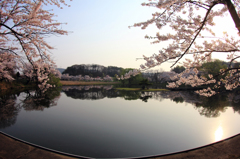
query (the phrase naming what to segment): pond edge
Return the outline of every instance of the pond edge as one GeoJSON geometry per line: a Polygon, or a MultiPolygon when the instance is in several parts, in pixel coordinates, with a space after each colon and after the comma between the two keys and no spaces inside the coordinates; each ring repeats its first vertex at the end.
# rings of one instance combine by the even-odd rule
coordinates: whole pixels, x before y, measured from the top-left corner
{"type": "MultiPolygon", "coordinates": [[[[136,159],[149,158],[164,157],[174,155],[185,153],[196,150],[209,147],[210,146],[218,144],[223,142],[234,138],[238,136],[240,136],[240,132],[239,134],[234,135],[230,137],[224,139],[213,143],[198,147],[186,150],[170,153],[159,155],[142,156],[136,157],[131,157],[128,159],[136,159]]],[[[91,159],[91,157],[88,157],[76,155],[63,152],[55,150],[41,146],[28,142],[12,136],[8,134],[1,131],[0,130],[0,134],[1,134],[12,139],[24,144],[26,144],[34,147],[37,148],[47,151],[62,155],[70,157],[80,158],[87,159],[91,159]]]]}

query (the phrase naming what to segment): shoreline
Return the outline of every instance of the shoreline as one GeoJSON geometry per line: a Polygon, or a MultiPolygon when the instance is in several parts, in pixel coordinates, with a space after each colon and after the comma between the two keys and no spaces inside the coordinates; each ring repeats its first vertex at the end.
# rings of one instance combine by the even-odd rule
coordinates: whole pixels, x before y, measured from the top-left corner
{"type": "MultiPolygon", "coordinates": [[[[191,149],[173,153],[160,155],[151,156],[137,157],[133,157],[132,159],[150,158],[151,159],[171,159],[190,158],[194,158],[203,159],[207,158],[236,159],[240,159],[240,133],[231,137],[224,139],[220,141],[203,146],[191,149]]],[[[29,158],[45,158],[68,159],[83,158],[87,159],[91,157],[85,157],[66,153],[50,149],[33,144],[16,138],[0,131],[0,158],[22,158],[20,157],[29,158]]]]}
{"type": "Polygon", "coordinates": [[[62,85],[63,86],[71,86],[86,85],[110,85],[121,84],[118,82],[105,82],[91,81],[86,81],[88,82],[84,81],[65,81],[61,80],[60,82],[62,85]]]}
{"type": "Polygon", "coordinates": [[[125,91],[139,91],[148,92],[152,91],[150,92],[163,91],[170,91],[167,89],[150,89],[152,88],[148,89],[134,88],[115,88],[116,90],[125,91]]]}

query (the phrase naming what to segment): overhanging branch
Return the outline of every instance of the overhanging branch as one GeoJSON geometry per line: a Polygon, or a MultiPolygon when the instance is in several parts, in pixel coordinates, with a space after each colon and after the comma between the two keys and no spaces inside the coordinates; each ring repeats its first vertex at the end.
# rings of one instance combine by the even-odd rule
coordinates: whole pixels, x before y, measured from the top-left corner
{"type": "Polygon", "coordinates": [[[174,63],[171,67],[171,68],[185,55],[191,47],[192,45],[195,41],[197,37],[202,30],[204,25],[205,25],[205,23],[207,20],[208,14],[209,16],[211,9],[218,3],[213,3],[212,5],[208,10],[202,23],[202,24],[199,29],[197,33],[194,37],[192,41],[184,52],[182,55],[181,53],[181,55],[174,63]]]}

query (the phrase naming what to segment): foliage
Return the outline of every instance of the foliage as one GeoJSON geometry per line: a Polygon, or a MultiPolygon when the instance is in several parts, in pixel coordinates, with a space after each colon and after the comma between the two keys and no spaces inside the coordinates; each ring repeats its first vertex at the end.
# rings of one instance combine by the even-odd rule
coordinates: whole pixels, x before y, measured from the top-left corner
{"type": "Polygon", "coordinates": [[[177,75],[174,71],[168,72],[167,72],[160,70],[161,71],[156,71],[152,72],[146,71],[143,73],[143,77],[147,79],[152,83],[155,85],[158,85],[158,87],[165,88],[167,87],[165,86],[169,83],[167,82],[171,82],[175,80],[171,78],[174,77],[176,75],[177,75]]]}
{"type": "Polygon", "coordinates": [[[67,5],[64,1],[58,0],[35,0],[37,1],[29,0],[6,0],[4,1],[0,1],[0,42],[0,59],[1,63],[0,68],[0,80],[6,80],[10,81],[14,80],[12,74],[12,70],[20,70],[26,73],[25,75],[29,77],[29,79],[37,83],[40,89],[44,91],[51,86],[47,83],[49,74],[53,73],[55,66],[54,62],[52,60],[48,51],[54,48],[48,45],[44,38],[49,35],[55,34],[56,35],[66,35],[68,32],[58,28],[62,25],[52,18],[56,16],[48,10],[44,9],[43,5],[55,5],[60,8],[62,6],[59,4],[67,5]]]}
{"type": "Polygon", "coordinates": [[[219,78],[217,79],[223,78],[222,75],[219,75],[219,71],[222,69],[225,70],[227,69],[227,65],[223,63],[225,62],[218,60],[214,60],[214,61],[203,63],[203,64],[200,69],[202,72],[203,70],[204,76],[204,77],[209,78],[208,76],[209,74],[214,75],[212,76],[216,79],[219,78]]]}
{"type": "MultiPolygon", "coordinates": [[[[240,67],[230,67],[239,57],[240,45],[239,41],[240,25],[240,19],[238,14],[240,10],[239,5],[240,5],[240,1],[222,0],[198,0],[194,1],[190,0],[149,0],[149,2],[141,4],[144,6],[156,7],[159,11],[152,14],[152,18],[144,22],[136,23],[131,27],[140,27],[143,29],[147,28],[150,24],[156,24],[157,28],[162,31],[155,34],[157,36],[150,36],[146,35],[145,38],[150,39],[155,39],[152,43],[154,44],[163,42],[163,41],[168,43],[167,47],[160,50],[158,54],[154,54],[149,57],[143,55],[143,59],[147,62],[139,67],[144,70],[154,67],[168,61],[174,62],[173,63],[172,67],[182,59],[189,55],[193,55],[193,59],[185,59],[184,65],[187,69],[185,73],[188,73],[190,68],[200,67],[203,63],[211,61],[211,57],[213,53],[226,53],[228,62],[230,63],[229,67],[225,70],[220,69],[219,74],[222,74],[224,78],[222,78],[220,83],[213,79],[211,73],[209,78],[202,78],[197,76],[198,72],[195,69],[196,74],[189,77],[180,77],[178,81],[182,84],[187,82],[193,86],[198,86],[212,83],[215,86],[198,92],[200,95],[209,96],[216,94],[220,87],[224,87],[228,90],[236,89],[240,84],[239,78],[240,76],[240,67]],[[215,25],[214,18],[225,16],[227,12],[230,14],[236,28],[235,33],[231,36],[226,32],[221,36],[215,34],[213,27],[215,25]],[[168,33],[163,29],[169,29],[168,33]]],[[[179,83],[169,83],[169,88],[178,87],[179,83]]],[[[228,31],[233,29],[229,29],[228,31]]]]}
{"type": "Polygon", "coordinates": [[[51,85],[56,86],[54,87],[58,87],[62,86],[62,85],[59,78],[52,74],[50,74],[48,83],[51,85]]]}
{"type": "Polygon", "coordinates": [[[138,84],[141,80],[143,80],[142,74],[138,72],[138,71],[131,68],[127,68],[125,69],[121,69],[120,73],[121,77],[120,79],[117,75],[116,78],[120,80],[123,85],[129,85],[129,86],[134,84],[138,84]]]}
{"type": "Polygon", "coordinates": [[[173,71],[176,73],[180,73],[184,71],[185,71],[185,67],[183,66],[178,66],[178,65],[172,69],[170,70],[173,71]]]}
{"type": "Polygon", "coordinates": [[[147,89],[149,85],[153,85],[150,83],[149,83],[148,79],[144,79],[140,81],[139,84],[140,86],[141,84],[143,90],[144,89],[147,87],[147,89]]]}
{"type": "Polygon", "coordinates": [[[103,76],[108,75],[112,77],[116,75],[115,74],[119,75],[122,68],[121,67],[111,66],[106,67],[101,65],[94,64],[90,65],[86,65],[82,64],[83,65],[74,65],[70,67],[69,67],[61,74],[68,74],[72,76],[83,75],[81,76],[90,75],[91,73],[91,77],[105,77],[103,76]]]}

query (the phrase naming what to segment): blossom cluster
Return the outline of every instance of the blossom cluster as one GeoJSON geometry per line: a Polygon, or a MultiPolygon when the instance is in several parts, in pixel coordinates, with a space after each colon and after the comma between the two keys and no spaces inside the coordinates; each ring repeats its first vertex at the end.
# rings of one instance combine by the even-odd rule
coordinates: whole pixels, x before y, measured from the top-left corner
{"type": "Polygon", "coordinates": [[[120,75],[122,76],[120,78],[117,74],[116,77],[118,80],[123,80],[131,78],[131,76],[135,76],[141,73],[140,70],[134,69],[135,70],[131,70],[124,75],[120,75]]]}
{"type": "Polygon", "coordinates": [[[207,88],[208,89],[204,89],[196,91],[195,92],[203,96],[209,97],[216,94],[218,89],[225,87],[226,90],[232,90],[240,86],[240,69],[230,69],[224,70],[226,71],[221,70],[219,75],[221,75],[228,74],[223,78],[217,79],[219,80],[214,79],[213,75],[209,74],[208,75],[208,79],[205,77],[201,76],[196,68],[190,70],[188,69],[181,73],[173,77],[176,81],[174,82],[169,82],[167,86],[169,88],[176,88],[183,84],[188,85],[189,85],[192,87],[197,87],[199,86],[212,84],[212,86],[207,88]]]}
{"type": "Polygon", "coordinates": [[[57,77],[59,78],[61,77],[61,73],[57,70],[55,68],[57,67],[54,65],[50,65],[42,61],[43,60],[38,60],[38,61],[33,64],[34,65],[28,64],[26,64],[23,70],[24,75],[29,78],[30,81],[35,82],[37,83],[39,88],[44,92],[49,88],[54,87],[56,87],[55,86],[48,83],[50,74],[52,74],[57,77]]]}
{"type": "MultiPolygon", "coordinates": [[[[152,18],[144,22],[137,23],[129,27],[140,27],[143,29],[147,28],[149,25],[154,24],[161,30],[165,28],[172,30],[167,33],[165,31],[159,32],[154,36],[150,36],[146,35],[145,38],[150,39],[154,39],[153,44],[164,42],[167,42],[167,46],[161,49],[158,54],[154,54],[149,57],[143,55],[143,59],[147,62],[139,66],[142,70],[146,70],[168,61],[173,62],[172,66],[179,62],[190,55],[192,55],[192,59],[186,59],[183,63],[186,68],[193,68],[200,67],[203,63],[212,61],[212,53],[225,53],[230,64],[234,63],[238,59],[240,58],[239,51],[240,53],[240,40],[239,36],[240,28],[238,22],[234,21],[236,26],[236,31],[231,37],[227,32],[223,32],[223,35],[216,35],[213,29],[212,29],[215,24],[213,20],[216,17],[225,16],[228,12],[233,17],[240,16],[234,14],[240,11],[239,5],[240,1],[217,1],[213,0],[193,1],[195,2],[184,0],[149,0],[149,2],[141,4],[144,6],[156,7],[159,11],[152,14],[152,18]],[[222,6],[221,8],[215,9],[217,6],[222,6]]],[[[216,83],[213,89],[220,87],[216,82],[218,82],[211,78],[206,79],[196,75],[192,75],[188,77],[177,77],[179,78],[178,82],[170,83],[168,87],[177,87],[181,84],[185,83],[194,87],[206,84],[216,83]]],[[[238,68],[233,69],[237,72],[232,73],[233,68],[229,67],[225,73],[227,74],[226,78],[221,80],[221,86],[223,86],[228,90],[236,89],[239,85],[239,79],[238,68]]],[[[203,92],[210,92],[213,96],[213,93],[208,88],[203,92]]],[[[202,92],[197,93],[208,96],[202,92]]]]}
{"type": "Polygon", "coordinates": [[[68,74],[62,74],[61,77],[62,80],[66,80],[79,81],[113,81],[113,78],[108,75],[107,75],[104,77],[103,78],[99,77],[93,78],[95,77],[90,77],[89,75],[81,76],[83,75],[72,76],[68,74]]]}
{"type": "Polygon", "coordinates": [[[23,69],[27,76],[37,82],[40,89],[43,90],[52,86],[47,84],[48,78],[49,73],[53,67],[54,63],[51,59],[49,52],[50,49],[53,49],[45,40],[46,35],[54,34],[59,35],[67,35],[67,31],[60,29],[61,23],[60,23],[53,19],[56,16],[49,10],[45,10],[43,5],[56,5],[57,7],[61,7],[61,4],[68,5],[62,0],[39,0],[35,1],[29,0],[21,1],[9,0],[0,1],[0,54],[1,58],[0,71],[0,80],[5,79],[9,81],[13,80],[12,74],[12,70],[17,70],[21,71],[23,69]]]}
{"type": "Polygon", "coordinates": [[[230,71],[229,69],[227,76],[219,82],[219,84],[224,83],[225,85],[226,90],[232,90],[240,86],[240,69],[231,69],[230,71]]]}
{"type": "Polygon", "coordinates": [[[64,91],[68,91],[72,89],[83,90],[89,90],[93,88],[101,89],[102,88],[106,90],[110,90],[114,87],[111,85],[104,86],[102,85],[92,85],[88,86],[66,86],[62,87],[63,92],[64,91]]]}

